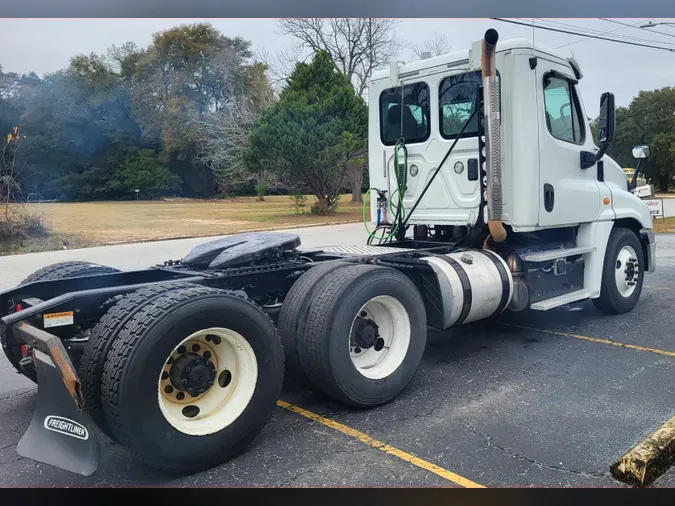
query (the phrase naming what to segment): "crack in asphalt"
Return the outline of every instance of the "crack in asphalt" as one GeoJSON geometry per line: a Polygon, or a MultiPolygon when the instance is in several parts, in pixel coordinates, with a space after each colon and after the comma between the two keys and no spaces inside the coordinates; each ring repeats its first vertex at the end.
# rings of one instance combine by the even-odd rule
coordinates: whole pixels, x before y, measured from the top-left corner
{"type": "Polygon", "coordinates": [[[496,444],[494,438],[490,435],[476,430],[474,426],[466,426],[473,434],[481,436],[486,439],[488,448],[492,447],[500,451],[509,457],[527,461],[538,467],[575,474],[580,476],[594,478],[605,478],[609,475],[606,473],[593,473],[576,470],[537,461],[537,460],[520,453],[510,451],[507,449],[496,444]]]}
{"type": "Polygon", "coordinates": [[[291,484],[297,480],[302,477],[313,473],[317,471],[317,469],[305,469],[307,470],[300,471],[296,473],[291,477],[281,482],[280,482],[279,486],[282,487],[287,486],[291,484]]]}
{"type": "MultiPolygon", "coordinates": [[[[330,457],[332,457],[341,454],[346,454],[351,455],[363,453],[369,450],[378,450],[370,446],[364,445],[356,445],[351,448],[346,448],[335,451],[330,452],[330,457]]],[[[313,467],[315,468],[301,470],[297,472],[292,476],[280,482],[279,486],[283,487],[284,486],[289,485],[296,481],[300,478],[307,475],[315,472],[319,470],[318,467],[313,467]]]]}
{"type": "Polygon", "coordinates": [[[23,457],[19,457],[15,459],[7,462],[1,463],[0,462],[0,467],[3,467],[26,459],[23,457]]]}
{"type": "Polygon", "coordinates": [[[15,391],[9,393],[2,396],[0,396],[0,401],[9,400],[10,400],[27,395],[27,394],[32,393],[36,391],[36,389],[32,388],[27,390],[17,392],[15,391]]]}
{"type": "MultiPolygon", "coordinates": [[[[392,419],[387,421],[379,422],[380,427],[390,425],[394,423],[423,418],[431,418],[435,417],[434,412],[438,409],[434,407],[430,409],[423,413],[413,413],[415,414],[400,417],[396,417],[392,419]]],[[[444,419],[438,416],[439,420],[444,420],[444,419]]]]}

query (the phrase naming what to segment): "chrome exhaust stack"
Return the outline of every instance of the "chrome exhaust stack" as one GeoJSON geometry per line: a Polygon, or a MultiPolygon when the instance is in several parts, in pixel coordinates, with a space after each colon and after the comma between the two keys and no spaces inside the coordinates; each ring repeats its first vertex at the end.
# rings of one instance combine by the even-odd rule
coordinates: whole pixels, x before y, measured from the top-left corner
{"type": "Polygon", "coordinates": [[[493,29],[488,29],[482,41],[481,52],[481,65],[483,85],[483,93],[485,132],[487,192],[488,226],[492,240],[496,242],[502,242],[506,239],[507,233],[502,223],[503,204],[501,155],[500,130],[500,92],[495,63],[496,46],[499,36],[497,31],[493,29]]]}

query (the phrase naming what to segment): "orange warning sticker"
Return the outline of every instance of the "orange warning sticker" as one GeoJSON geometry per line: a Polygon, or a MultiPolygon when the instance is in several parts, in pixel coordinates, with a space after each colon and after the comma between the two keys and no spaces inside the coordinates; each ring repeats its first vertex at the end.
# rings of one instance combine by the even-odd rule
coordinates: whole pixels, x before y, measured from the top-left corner
{"type": "Polygon", "coordinates": [[[57,313],[45,314],[43,320],[43,324],[44,328],[57,327],[59,326],[72,325],[74,321],[74,314],[72,310],[68,312],[61,312],[57,313]]]}

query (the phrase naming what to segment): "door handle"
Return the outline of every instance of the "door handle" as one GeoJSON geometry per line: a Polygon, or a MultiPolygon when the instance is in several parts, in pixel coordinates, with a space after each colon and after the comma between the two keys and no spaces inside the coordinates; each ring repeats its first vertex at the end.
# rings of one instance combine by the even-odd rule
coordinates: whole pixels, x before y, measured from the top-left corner
{"type": "Polygon", "coordinates": [[[546,183],[544,186],[544,200],[545,210],[548,212],[552,212],[554,205],[554,187],[550,184],[546,183]]]}

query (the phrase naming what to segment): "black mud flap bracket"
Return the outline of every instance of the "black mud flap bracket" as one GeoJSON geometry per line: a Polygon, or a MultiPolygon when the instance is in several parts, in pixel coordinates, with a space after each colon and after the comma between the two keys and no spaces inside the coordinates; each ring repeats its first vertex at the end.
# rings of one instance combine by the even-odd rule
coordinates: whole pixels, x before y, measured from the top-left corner
{"type": "Polygon", "coordinates": [[[21,456],[61,469],[89,477],[98,469],[100,462],[100,449],[98,439],[93,429],[95,425],[84,410],[80,381],[61,340],[57,337],[21,321],[13,329],[16,340],[27,344],[33,348],[38,379],[38,396],[31,423],[19,442],[17,448],[17,453],[21,456]]]}

